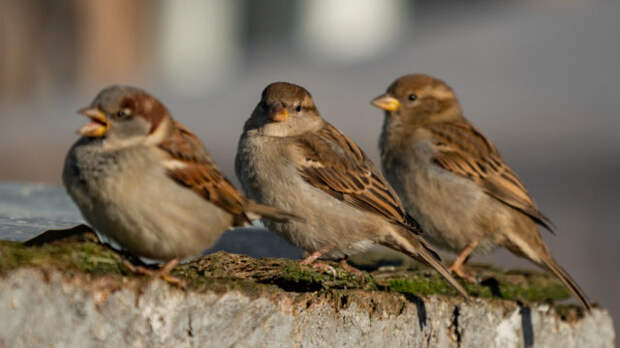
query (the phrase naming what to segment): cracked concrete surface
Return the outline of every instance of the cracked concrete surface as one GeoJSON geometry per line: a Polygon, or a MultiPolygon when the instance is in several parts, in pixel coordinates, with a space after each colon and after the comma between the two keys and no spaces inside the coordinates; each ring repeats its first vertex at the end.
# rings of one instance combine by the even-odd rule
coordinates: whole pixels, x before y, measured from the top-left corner
{"type": "Polygon", "coordinates": [[[415,304],[398,295],[405,305],[398,311],[367,308],[354,301],[335,306],[317,296],[316,301],[295,301],[287,291],[279,297],[255,297],[233,290],[223,293],[182,291],[159,280],[151,280],[137,287],[134,280],[124,278],[122,285],[82,274],[67,276],[56,270],[43,270],[26,268],[8,272],[0,284],[0,347],[60,346],[107,347],[127,346],[132,347],[161,346],[190,347],[396,347],[480,347],[482,342],[484,347],[614,347],[615,341],[612,320],[606,310],[598,309],[580,319],[562,320],[549,305],[521,306],[513,302],[481,300],[464,303],[460,300],[432,295],[415,304]]]}

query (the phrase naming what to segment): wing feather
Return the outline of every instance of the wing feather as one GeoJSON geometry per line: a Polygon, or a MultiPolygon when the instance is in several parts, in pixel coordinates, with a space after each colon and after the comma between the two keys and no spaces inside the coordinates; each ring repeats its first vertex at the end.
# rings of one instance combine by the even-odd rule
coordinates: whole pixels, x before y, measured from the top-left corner
{"type": "Polygon", "coordinates": [[[416,221],[407,214],[399,198],[366,155],[354,142],[327,122],[320,131],[303,135],[298,138],[296,144],[304,157],[298,168],[305,181],[336,198],[358,208],[383,216],[393,223],[403,226],[416,233],[422,233],[416,221]]]}
{"type": "Polygon", "coordinates": [[[438,152],[433,158],[434,163],[446,170],[473,181],[489,195],[527,215],[535,221],[553,233],[552,224],[550,220],[538,210],[533,200],[516,174],[503,160],[494,145],[479,131],[467,121],[430,124],[424,127],[433,134],[435,145],[438,152]]]}
{"type": "Polygon", "coordinates": [[[164,162],[168,175],[178,183],[192,190],[210,202],[235,216],[244,215],[244,211],[248,201],[228,180],[219,170],[198,138],[179,122],[174,120],[172,134],[159,144],[159,148],[168,155],[169,159],[164,162]]]}

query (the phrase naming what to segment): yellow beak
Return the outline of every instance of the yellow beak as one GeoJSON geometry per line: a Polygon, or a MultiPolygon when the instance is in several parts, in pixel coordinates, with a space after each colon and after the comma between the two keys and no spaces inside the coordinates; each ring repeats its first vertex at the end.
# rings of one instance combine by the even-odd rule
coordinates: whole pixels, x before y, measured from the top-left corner
{"type": "Polygon", "coordinates": [[[377,97],[371,101],[371,104],[378,108],[388,111],[397,111],[400,106],[400,105],[399,101],[395,98],[388,94],[384,94],[377,97]]]}
{"type": "Polygon", "coordinates": [[[78,111],[79,114],[86,116],[91,119],[91,122],[79,129],[77,133],[87,137],[99,137],[103,136],[106,132],[108,127],[108,121],[105,113],[97,108],[85,108],[78,111]]]}
{"type": "Polygon", "coordinates": [[[285,121],[289,116],[289,111],[280,105],[276,105],[271,109],[270,114],[270,118],[272,121],[279,122],[285,121]]]}

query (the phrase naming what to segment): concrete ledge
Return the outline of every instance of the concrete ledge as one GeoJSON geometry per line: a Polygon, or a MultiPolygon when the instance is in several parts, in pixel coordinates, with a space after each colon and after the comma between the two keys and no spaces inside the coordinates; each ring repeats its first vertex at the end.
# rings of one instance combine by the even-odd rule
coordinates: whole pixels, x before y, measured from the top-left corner
{"type": "Polygon", "coordinates": [[[97,243],[92,235],[87,234],[34,247],[12,242],[0,242],[0,347],[62,346],[117,346],[306,347],[346,346],[367,347],[613,347],[615,342],[612,320],[606,310],[598,308],[585,316],[578,307],[553,304],[568,295],[558,283],[542,274],[510,272],[506,273],[491,269],[479,269],[487,281],[486,285],[467,285],[468,290],[477,297],[467,303],[432,272],[425,268],[385,267],[362,279],[339,268],[335,277],[299,267],[296,262],[285,259],[256,259],[246,256],[218,252],[177,268],[175,275],[188,281],[187,290],[179,289],[160,280],[132,275],[124,267],[119,254],[97,243]]]}
{"type": "Polygon", "coordinates": [[[0,285],[0,345],[8,347],[59,346],[107,346],[112,347],[129,346],[296,347],[482,347],[609,347],[614,347],[614,333],[611,319],[605,310],[595,309],[592,314],[574,321],[562,320],[548,304],[522,308],[513,303],[490,303],[482,300],[466,303],[433,295],[416,304],[401,297],[402,307],[396,312],[381,306],[382,296],[368,295],[369,302],[376,302],[376,307],[371,309],[356,301],[336,306],[320,293],[311,301],[296,301],[293,296],[283,294],[281,298],[253,297],[236,290],[220,293],[209,291],[203,293],[187,292],[172,287],[160,280],[150,281],[140,286],[130,280],[122,287],[108,279],[77,275],[68,279],[58,271],[44,271],[33,269],[21,269],[6,275],[0,285]]]}

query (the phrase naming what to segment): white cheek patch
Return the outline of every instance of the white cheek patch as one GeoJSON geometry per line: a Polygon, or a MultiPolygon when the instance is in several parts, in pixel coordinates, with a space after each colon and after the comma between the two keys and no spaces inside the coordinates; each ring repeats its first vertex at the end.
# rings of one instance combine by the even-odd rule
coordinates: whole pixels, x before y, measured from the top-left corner
{"type": "Polygon", "coordinates": [[[169,130],[171,125],[170,119],[167,117],[163,119],[155,130],[155,131],[148,135],[145,144],[149,145],[158,144],[164,140],[168,135],[169,130]]]}
{"type": "Polygon", "coordinates": [[[145,141],[145,136],[133,136],[131,137],[118,139],[120,138],[110,137],[106,138],[103,143],[105,150],[111,151],[121,149],[138,145],[145,141]]]}

